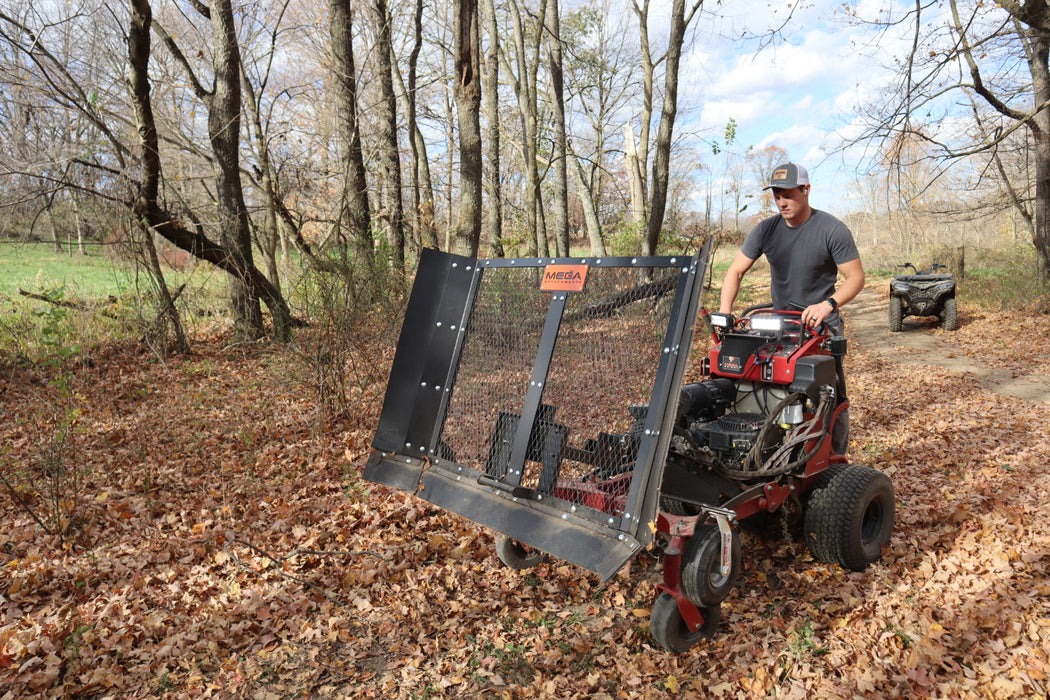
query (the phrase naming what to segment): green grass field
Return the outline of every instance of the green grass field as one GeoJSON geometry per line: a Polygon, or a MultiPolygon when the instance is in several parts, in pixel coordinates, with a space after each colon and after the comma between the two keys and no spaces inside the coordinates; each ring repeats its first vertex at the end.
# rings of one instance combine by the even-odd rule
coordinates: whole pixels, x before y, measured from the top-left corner
{"type": "Polygon", "coordinates": [[[0,241],[0,297],[16,298],[20,296],[19,289],[32,293],[45,294],[61,288],[65,298],[88,299],[123,294],[130,286],[129,275],[108,257],[104,246],[97,244],[87,244],[86,255],[75,252],[56,252],[52,243],[0,241]]]}
{"type": "MultiPolygon", "coordinates": [[[[0,301],[20,306],[34,306],[43,303],[27,300],[18,290],[84,302],[113,296],[123,296],[136,288],[134,272],[128,264],[117,260],[113,250],[96,243],[86,245],[86,255],[75,251],[56,252],[52,243],[0,240],[0,301]]],[[[970,300],[992,306],[1005,307],[1025,305],[1045,293],[1034,276],[1034,260],[1031,251],[1022,246],[1015,250],[972,250],[968,257],[968,276],[961,286],[970,300]]],[[[173,287],[185,281],[194,289],[214,299],[220,299],[225,292],[225,276],[206,265],[188,269],[183,273],[166,270],[168,285],[173,287]]],[[[737,247],[729,244],[719,247],[712,263],[711,286],[717,289],[737,247]]],[[[872,264],[866,266],[870,281],[888,279],[895,271],[872,264]]],[[[759,262],[752,277],[762,276],[765,271],[764,262],[759,262]]],[[[741,295],[748,297],[750,289],[744,288],[741,295]]],[[[191,296],[188,289],[184,300],[191,296]]]]}

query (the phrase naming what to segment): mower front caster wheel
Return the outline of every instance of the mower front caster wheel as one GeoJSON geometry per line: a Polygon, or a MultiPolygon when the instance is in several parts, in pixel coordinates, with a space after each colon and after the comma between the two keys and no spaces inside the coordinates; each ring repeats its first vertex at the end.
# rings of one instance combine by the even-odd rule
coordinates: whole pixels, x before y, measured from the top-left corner
{"type": "Polygon", "coordinates": [[[667,651],[673,653],[685,653],[693,646],[702,640],[711,637],[717,630],[721,615],[719,605],[699,609],[703,622],[695,632],[691,632],[682,615],[674,598],[670,593],[662,592],[654,603],[650,618],[651,635],[667,651]]]}
{"type": "Polygon", "coordinates": [[[497,555],[503,564],[512,569],[519,570],[531,569],[547,560],[547,554],[539,550],[530,548],[517,541],[504,536],[498,536],[496,540],[495,547],[497,555]]]}
{"type": "Polygon", "coordinates": [[[742,560],[739,536],[736,530],[732,530],[730,565],[728,573],[723,575],[721,568],[722,543],[719,526],[714,523],[706,523],[697,529],[686,545],[682,558],[680,579],[682,591],[686,598],[695,605],[702,608],[718,605],[729,595],[738,576],[742,560]]]}
{"type": "Polygon", "coordinates": [[[816,558],[855,571],[862,571],[870,564],[881,558],[883,545],[889,542],[895,511],[894,489],[888,476],[873,468],[854,464],[833,466],[822,474],[810,494],[805,513],[805,538],[810,551],[816,558]]]}

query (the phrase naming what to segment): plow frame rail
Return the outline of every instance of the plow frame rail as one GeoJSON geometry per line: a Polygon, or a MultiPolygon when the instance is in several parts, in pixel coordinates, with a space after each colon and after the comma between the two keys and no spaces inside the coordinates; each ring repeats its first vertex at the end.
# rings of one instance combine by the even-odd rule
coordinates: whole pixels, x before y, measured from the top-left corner
{"type": "Polygon", "coordinates": [[[660,487],[711,247],[710,241],[694,256],[477,259],[426,249],[422,253],[392,366],[382,411],[363,476],[368,480],[401,489],[525,544],[571,562],[608,579],[655,537],[660,487]],[[598,452],[593,439],[583,448],[567,444],[573,416],[555,416],[556,397],[545,397],[553,372],[572,373],[572,368],[554,366],[559,345],[571,344],[573,332],[596,334],[602,327],[587,326],[589,318],[614,319],[628,305],[662,303],[660,319],[667,318],[661,338],[652,340],[652,357],[660,356],[650,386],[632,387],[646,399],[637,414],[630,465],[597,477],[573,478],[560,471],[563,463],[585,461],[598,452]],[[508,382],[516,392],[512,405],[487,407],[489,415],[499,411],[494,431],[489,431],[487,447],[447,443],[463,419],[454,398],[480,375],[462,376],[460,365],[473,332],[481,333],[479,290],[502,279],[536,279],[536,286],[511,289],[542,314],[531,329],[524,318],[520,323],[535,348],[527,381],[508,382]],[[582,269],[588,285],[599,285],[602,277],[638,281],[581,309],[576,291],[542,289],[554,269],[582,269]]]}

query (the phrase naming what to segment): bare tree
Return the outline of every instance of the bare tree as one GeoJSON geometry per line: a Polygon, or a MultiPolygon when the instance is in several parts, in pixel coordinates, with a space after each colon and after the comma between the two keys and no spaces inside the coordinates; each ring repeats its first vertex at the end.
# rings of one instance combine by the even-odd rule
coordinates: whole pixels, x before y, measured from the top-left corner
{"type": "MultiPolygon", "coordinates": [[[[572,158],[569,166],[580,200],[592,254],[605,255],[604,227],[623,220],[624,199],[615,197],[614,180],[609,171],[619,145],[618,138],[623,112],[638,91],[636,67],[641,62],[636,51],[629,49],[628,15],[624,15],[619,27],[608,20],[615,15],[608,0],[595,0],[569,11],[562,23],[563,46],[567,47],[566,84],[568,111],[581,124],[589,125],[590,129],[576,128],[566,144],[572,158]]],[[[644,221],[645,201],[645,186],[636,149],[632,154],[629,179],[632,221],[644,221]]],[[[634,144],[634,135],[628,126],[624,131],[628,149],[634,144]]]]}
{"type": "Polygon", "coordinates": [[[480,8],[488,37],[488,50],[482,65],[482,79],[484,108],[487,120],[485,149],[486,153],[485,178],[487,196],[486,217],[487,239],[490,243],[493,255],[501,258],[504,254],[502,235],[502,196],[500,156],[501,134],[501,124],[499,98],[500,54],[500,32],[497,21],[493,0],[483,0],[480,8]]]}
{"type": "Polygon", "coordinates": [[[866,112],[867,130],[855,141],[876,141],[881,145],[879,153],[890,160],[895,172],[901,173],[916,164],[895,158],[899,145],[918,138],[927,148],[906,150],[939,165],[924,186],[946,177],[948,165],[965,161],[970,167],[966,170],[977,175],[964,184],[972,194],[987,176],[1022,177],[1004,186],[1012,204],[1030,225],[1040,279],[1050,284],[1050,62],[1050,7],[1045,3],[1008,0],[993,4],[950,1],[948,11],[937,14],[941,8],[917,3],[913,11],[891,25],[896,28],[910,21],[911,45],[909,54],[900,61],[899,81],[892,93],[879,96],[879,104],[866,112]],[[1003,169],[994,163],[1016,145],[1018,133],[1026,133],[1032,158],[1032,171],[1003,169]],[[959,128],[960,120],[972,117],[971,128],[959,128]],[[939,126],[948,123],[954,124],[949,130],[939,126]]]}
{"type": "Polygon", "coordinates": [[[333,73],[336,96],[338,127],[342,142],[342,156],[344,184],[340,204],[338,222],[346,227],[357,260],[368,269],[374,268],[374,251],[371,227],[371,216],[358,113],[357,73],[353,47],[353,12],[351,0],[330,0],[330,27],[333,73]]]}
{"type": "Polygon", "coordinates": [[[656,254],[662,231],[667,201],[673,128],[677,114],[678,71],[686,29],[703,1],[697,2],[687,12],[685,0],[674,0],[672,8],[670,32],[665,62],[664,93],[659,130],[655,144],[651,194],[646,231],[646,252],[650,255],[656,254]]]}
{"type": "Polygon", "coordinates": [[[234,322],[239,336],[246,338],[262,336],[264,332],[260,301],[253,286],[245,276],[254,266],[250,225],[240,174],[241,78],[240,54],[231,0],[214,0],[209,7],[198,5],[198,12],[211,22],[213,85],[206,88],[173,37],[164,30],[159,23],[153,22],[153,29],[160,33],[176,61],[181,65],[195,94],[206,106],[208,113],[208,130],[212,149],[215,195],[218,217],[217,226],[224,250],[235,261],[228,272],[234,322]]]}
{"type": "Polygon", "coordinates": [[[371,6],[375,35],[376,79],[379,95],[376,106],[377,116],[375,123],[378,133],[378,158],[381,201],[380,218],[386,222],[394,270],[403,272],[405,260],[405,247],[401,168],[397,132],[397,111],[396,96],[393,86],[393,56],[392,19],[386,0],[372,0],[371,6]]]}
{"type": "Polygon", "coordinates": [[[548,101],[552,109],[553,175],[553,189],[552,204],[553,220],[552,227],[554,234],[556,251],[559,256],[569,256],[567,161],[567,148],[562,41],[560,26],[560,12],[558,0],[548,0],[546,26],[548,59],[550,82],[548,101]]]}
{"type": "MultiPolygon", "coordinates": [[[[753,183],[759,188],[763,187],[766,183],[775,166],[785,162],[789,159],[789,154],[784,148],[771,144],[762,148],[749,151],[745,158],[753,183]]],[[[756,221],[774,214],[776,210],[771,196],[767,193],[763,193],[759,199],[759,206],[752,216],[756,221]]]]}
{"type": "Polygon", "coordinates": [[[412,23],[412,48],[408,59],[409,70],[407,87],[404,82],[398,62],[393,63],[394,78],[398,86],[398,97],[406,116],[406,125],[410,138],[412,161],[411,189],[415,242],[420,247],[438,248],[438,242],[434,214],[434,194],[429,164],[427,143],[419,126],[418,111],[418,63],[423,46],[424,0],[416,0],[412,23]]]}
{"type": "Polygon", "coordinates": [[[631,212],[635,224],[642,231],[648,231],[648,159],[650,136],[650,128],[653,110],[653,95],[656,65],[659,61],[654,61],[649,38],[649,14],[650,0],[644,0],[640,6],[636,0],[632,0],[632,6],[638,21],[638,25],[642,71],[642,103],[640,107],[640,124],[638,141],[635,140],[633,125],[629,122],[625,125],[625,149],[627,173],[630,185],[631,212]]]}
{"type": "Polygon", "coordinates": [[[542,41],[541,19],[546,15],[546,0],[541,0],[539,9],[528,13],[525,19],[518,3],[510,3],[511,25],[511,40],[505,58],[504,72],[510,81],[516,98],[521,127],[520,154],[525,177],[525,210],[526,228],[531,237],[528,248],[529,253],[542,257],[549,256],[549,244],[546,232],[539,165],[539,125],[537,76],[540,62],[539,58],[542,41]]]}
{"type": "MultiPolygon", "coordinates": [[[[128,33],[129,81],[140,141],[140,176],[136,192],[129,204],[138,219],[175,245],[223,269],[237,288],[232,293],[239,330],[248,336],[262,333],[262,318],[250,309],[262,299],[272,311],[275,336],[284,339],[290,336],[291,314],[281,294],[252,263],[249,232],[240,184],[237,152],[239,127],[231,133],[218,115],[222,114],[239,124],[239,86],[239,72],[232,24],[232,9],[227,2],[214,3],[213,34],[222,48],[216,48],[217,64],[223,67],[217,70],[215,91],[206,91],[191,69],[187,73],[196,91],[210,102],[209,131],[213,133],[215,158],[224,161],[216,166],[218,194],[221,221],[235,229],[221,234],[236,250],[212,242],[204,233],[200,224],[193,230],[160,205],[161,162],[159,140],[153,109],[149,76],[151,46],[149,26],[165,35],[154,22],[149,0],[131,0],[131,28],[128,33]],[[229,113],[235,108],[236,119],[229,113]],[[247,246],[247,256],[241,246],[247,246]]],[[[166,35],[167,43],[179,62],[189,70],[189,66],[174,40],[166,35]]]]}
{"type": "Polygon", "coordinates": [[[455,93],[460,145],[460,197],[459,213],[453,240],[452,253],[476,257],[479,249],[481,225],[482,169],[482,148],[480,124],[481,95],[479,14],[477,0],[455,0],[455,93]]]}

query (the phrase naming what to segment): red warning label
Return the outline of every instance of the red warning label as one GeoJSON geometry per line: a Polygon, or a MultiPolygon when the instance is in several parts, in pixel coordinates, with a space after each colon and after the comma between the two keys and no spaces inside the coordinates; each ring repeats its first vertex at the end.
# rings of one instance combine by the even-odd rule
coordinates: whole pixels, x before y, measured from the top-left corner
{"type": "Polygon", "coordinates": [[[576,264],[552,264],[545,267],[540,289],[544,291],[582,292],[584,288],[588,269],[588,265],[576,264]]]}

